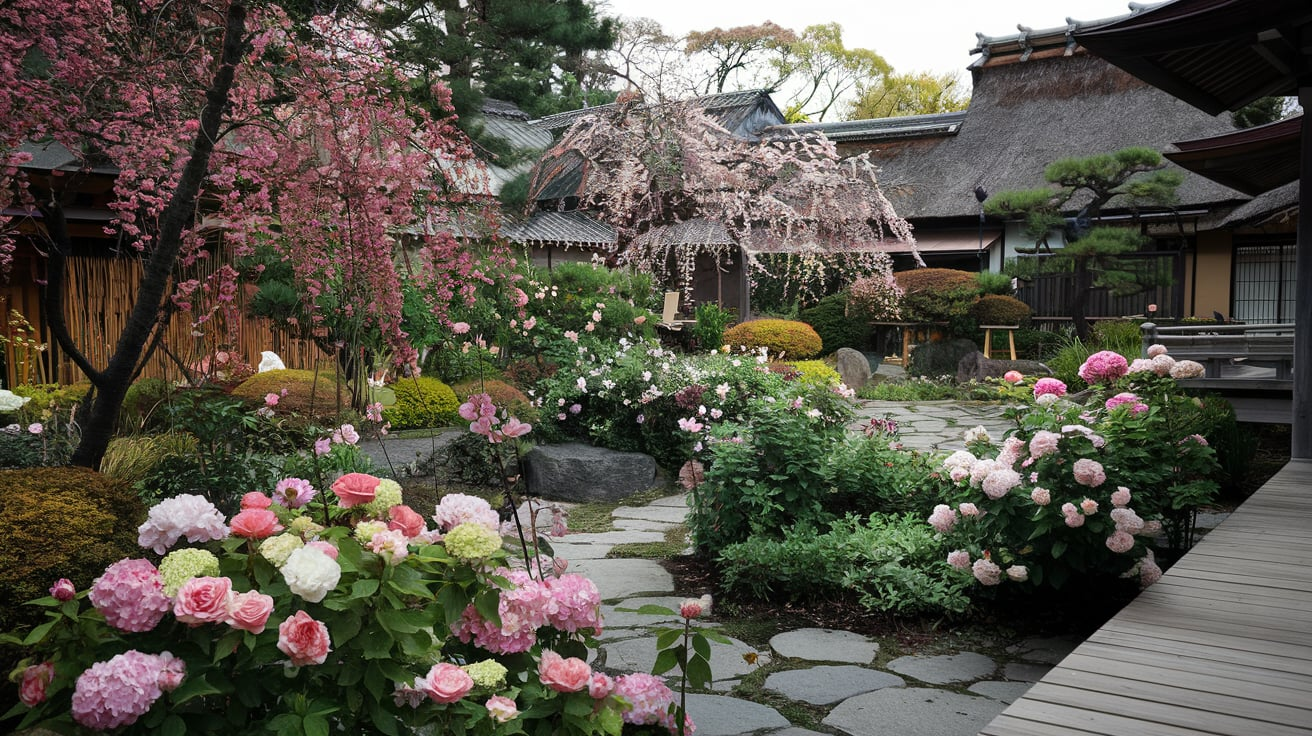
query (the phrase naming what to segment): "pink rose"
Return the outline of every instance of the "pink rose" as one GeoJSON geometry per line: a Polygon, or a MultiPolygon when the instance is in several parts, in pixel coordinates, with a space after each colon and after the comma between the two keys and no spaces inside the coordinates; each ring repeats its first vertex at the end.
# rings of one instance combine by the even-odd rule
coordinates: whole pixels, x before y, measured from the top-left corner
{"type": "Polygon", "coordinates": [[[388,529],[401,531],[407,538],[414,538],[425,530],[426,524],[422,516],[406,505],[398,505],[390,508],[389,513],[390,519],[388,529]]]}
{"type": "Polygon", "coordinates": [[[690,619],[700,617],[703,612],[701,602],[695,599],[686,599],[681,602],[679,610],[680,616],[686,619],[690,619]]]}
{"type": "Polygon", "coordinates": [[[539,666],[539,675],[541,682],[557,692],[578,692],[589,686],[592,672],[586,662],[578,658],[563,658],[556,652],[549,650],[543,650],[539,666]]]}
{"type": "Polygon", "coordinates": [[[339,503],[342,508],[350,508],[357,505],[369,503],[374,500],[379,483],[379,479],[371,475],[360,473],[349,473],[339,478],[332,484],[331,489],[339,497],[339,503]]]}
{"type": "Polygon", "coordinates": [[[156,684],[162,692],[171,692],[180,686],[186,674],[186,662],[166,651],[156,656],[160,669],[156,684]]]}
{"type": "Polygon", "coordinates": [[[265,630],[266,624],[274,606],[274,600],[271,596],[255,591],[232,595],[230,600],[226,622],[229,626],[255,634],[260,634],[265,630]]]}
{"type": "Polygon", "coordinates": [[[315,540],[306,543],[306,547],[316,548],[335,561],[338,557],[339,552],[331,543],[320,540],[315,540]]]}
{"type": "Polygon", "coordinates": [[[272,499],[264,494],[256,491],[245,493],[241,500],[241,510],[252,509],[268,509],[272,504],[272,499]]]}
{"type": "Polygon", "coordinates": [[[53,663],[48,661],[40,664],[26,667],[23,672],[19,693],[19,697],[22,703],[30,708],[35,706],[46,700],[46,687],[53,679],[55,672],[53,663]]]}
{"type": "Polygon", "coordinates": [[[322,456],[328,454],[331,450],[331,441],[327,438],[319,438],[314,445],[314,451],[316,456],[322,456]]]}
{"type": "Polygon", "coordinates": [[[233,535],[251,539],[264,539],[281,531],[285,528],[279,523],[276,514],[266,508],[246,508],[231,519],[230,527],[233,535]]]}
{"type": "Polygon", "coordinates": [[[64,602],[71,600],[76,596],[76,589],[71,580],[64,578],[60,578],[49,590],[50,594],[59,601],[64,602]]]}
{"type": "Polygon", "coordinates": [[[322,664],[331,650],[329,633],[324,623],[314,620],[306,611],[298,611],[293,616],[283,621],[279,626],[279,638],[277,646],[279,650],[288,655],[293,666],[303,666],[313,664],[322,664]]]}
{"type": "Polygon", "coordinates": [[[491,718],[499,723],[506,723],[518,716],[519,712],[514,700],[504,696],[496,695],[491,697],[486,701],[485,706],[491,718]]]}
{"type": "Polygon", "coordinates": [[[279,395],[274,393],[268,393],[265,398],[265,402],[266,406],[271,407],[277,405],[280,399],[279,395]]]}
{"type": "Polygon", "coordinates": [[[227,577],[195,577],[184,583],[175,596],[173,610],[175,617],[180,621],[194,625],[219,622],[226,620],[228,614],[229,600],[232,595],[231,582],[227,577]]]}
{"type": "Polygon", "coordinates": [[[1005,372],[1003,378],[1006,382],[1014,384],[1018,383],[1023,380],[1024,376],[1021,372],[1013,370],[1005,372]]]}
{"type": "Polygon", "coordinates": [[[969,553],[964,550],[954,550],[949,553],[947,559],[948,564],[954,568],[959,569],[971,569],[971,562],[969,553]]]}
{"type": "Polygon", "coordinates": [[[613,679],[604,673],[598,672],[593,674],[589,681],[588,690],[591,697],[595,699],[601,699],[606,697],[614,690],[615,684],[613,679]]]}
{"type": "Polygon", "coordinates": [[[462,698],[472,689],[474,684],[471,676],[464,669],[449,663],[440,663],[433,666],[425,679],[421,682],[423,691],[435,702],[447,704],[457,702],[462,698]]]}

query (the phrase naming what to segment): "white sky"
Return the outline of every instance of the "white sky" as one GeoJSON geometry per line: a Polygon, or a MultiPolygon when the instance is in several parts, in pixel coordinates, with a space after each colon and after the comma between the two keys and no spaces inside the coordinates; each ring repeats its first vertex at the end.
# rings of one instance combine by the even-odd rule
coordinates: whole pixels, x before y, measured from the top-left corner
{"type": "Polygon", "coordinates": [[[1038,30],[1065,25],[1067,16],[1085,22],[1128,14],[1128,0],[652,0],[604,0],[610,14],[631,17],[649,17],[660,23],[668,34],[681,35],[689,31],[758,24],[767,20],[799,32],[809,25],[838,21],[843,27],[845,47],[871,49],[882,55],[897,71],[960,72],[961,81],[968,87],[970,80],[965,68],[975,57],[968,52],[976,45],[976,31],[992,36],[1015,35],[1018,23],[1038,30]]]}

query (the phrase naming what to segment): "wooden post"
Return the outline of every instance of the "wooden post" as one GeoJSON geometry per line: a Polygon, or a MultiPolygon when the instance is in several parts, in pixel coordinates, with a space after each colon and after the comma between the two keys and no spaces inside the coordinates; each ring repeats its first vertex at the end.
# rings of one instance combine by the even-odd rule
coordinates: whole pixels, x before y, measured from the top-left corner
{"type": "MultiPolygon", "coordinates": [[[[1301,126],[1300,189],[1299,200],[1300,208],[1295,249],[1296,253],[1295,339],[1292,394],[1293,394],[1291,446],[1291,459],[1312,459],[1312,292],[1312,215],[1312,141],[1312,115],[1304,114],[1301,126]]],[[[1299,100],[1304,110],[1312,110],[1312,86],[1303,85],[1299,90],[1299,100]]]]}

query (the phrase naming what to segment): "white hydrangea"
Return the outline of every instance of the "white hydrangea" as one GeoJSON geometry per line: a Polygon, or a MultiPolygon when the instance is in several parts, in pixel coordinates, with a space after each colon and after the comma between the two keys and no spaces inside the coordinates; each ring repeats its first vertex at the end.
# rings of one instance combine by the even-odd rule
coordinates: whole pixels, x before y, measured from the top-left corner
{"type": "Polygon", "coordinates": [[[30,401],[30,397],[21,397],[8,390],[0,389],[0,412],[7,412],[16,411],[30,401]]]}
{"type": "Polygon", "coordinates": [[[211,502],[199,495],[184,494],[162,501],[150,509],[147,520],[139,526],[138,545],[162,555],[183,536],[193,543],[225,539],[229,533],[224,517],[211,502]]]}
{"type": "Polygon", "coordinates": [[[318,548],[310,546],[293,550],[280,570],[290,590],[308,602],[315,603],[321,602],[328,593],[337,586],[341,576],[341,569],[338,563],[318,548]]]}
{"type": "Polygon", "coordinates": [[[968,443],[979,441],[990,442],[993,440],[984,426],[978,425],[966,431],[963,436],[964,440],[968,443]]]}

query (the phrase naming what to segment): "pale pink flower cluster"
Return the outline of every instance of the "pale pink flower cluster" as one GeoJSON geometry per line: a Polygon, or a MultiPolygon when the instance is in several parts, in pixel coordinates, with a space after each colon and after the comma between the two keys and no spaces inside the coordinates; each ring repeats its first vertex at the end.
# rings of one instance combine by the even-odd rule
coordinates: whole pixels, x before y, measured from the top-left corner
{"type": "Polygon", "coordinates": [[[549,688],[557,692],[579,692],[589,688],[593,673],[588,664],[581,659],[573,657],[566,658],[551,650],[545,648],[541,654],[538,671],[540,681],[549,688]]]}
{"type": "Polygon", "coordinates": [[[1016,582],[1023,582],[1028,580],[1028,567],[1021,565],[1012,565],[1006,569],[1006,573],[1009,579],[1016,582]]]}
{"type": "Polygon", "coordinates": [[[1009,383],[1014,384],[1018,383],[1024,380],[1024,375],[1018,371],[1012,370],[1006,372],[1003,377],[1003,380],[1009,383]]]}
{"type": "Polygon", "coordinates": [[[507,723],[517,717],[519,713],[517,706],[514,700],[505,696],[499,695],[493,695],[486,701],[485,706],[491,718],[497,722],[502,724],[507,723]]]}
{"type": "Polygon", "coordinates": [[[1131,535],[1135,535],[1144,531],[1146,524],[1142,518],[1133,510],[1125,507],[1114,508],[1110,513],[1110,516],[1116,524],[1116,529],[1127,533],[1131,535]]]}
{"type": "Polygon", "coordinates": [[[485,437],[492,443],[499,443],[509,438],[517,438],[529,433],[533,427],[529,424],[522,422],[514,416],[509,417],[503,425],[497,415],[497,409],[489,394],[483,393],[469,396],[468,401],[460,405],[458,412],[461,417],[471,422],[470,431],[485,437]]]}
{"type": "Polygon", "coordinates": [[[1126,374],[1150,373],[1154,372],[1153,364],[1151,359],[1143,358],[1137,358],[1129,363],[1126,374]]]}
{"type": "Polygon", "coordinates": [[[1035,487],[1031,493],[1031,498],[1038,506],[1048,506],[1051,502],[1051,493],[1049,489],[1039,487],[1035,487]]]}
{"type": "Polygon", "coordinates": [[[332,443],[337,444],[356,445],[360,438],[353,425],[349,424],[343,424],[331,434],[331,439],[332,443]]]}
{"type": "Polygon", "coordinates": [[[583,629],[592,629],[595,634],[599,634],[602,630],[600,593],[594,582],[585,576],[574,574],[569,574],[547,579],[544,584],[550,595],[546,610],[548,624],[559,630],[573,633],[583,629]]]}
{"type": "Polygon", "coordinates": [[[474,644],[492,653],[510,654],[528,651],[536,641],[536,630],[548,622],[547,611],[551,604],[551,591],[522,569],[512,570],[500,567],[495,573],[511,582],[511,589],[501,591],[498,611],[500,626],[483,619],[472,604],[465,609],[459,622],[452,625],[452,631],[461,641],[474,644]]]}
{"type": "Polygon", "coordinates": [[[1012,468],[1026,450],[1026,445],[1025,441],[1018,437],[1013,436],[1004,439],[1003,446],[996,459],[997,464],[1012,468]]]}
{"type": "Polygon", "coordinates": [[[958,450],[949,455],[943,462],[944,469],[948,470],[950,478],[954,482],[959,482],[969,477],[971,469],[978,459],[972,453],[962,450],[958,450]]]}
{"type": "Polygon", "coordinates": [[[1039,430],[1031,439],[1029,445],[1029,451],[1032,457],[1036,458],[1040,458],[1056,451],[1062,435],[1046,430],[1039,430]]]}
{"type": "Polygon", "coordinates": [[[1053,395],[1059,397],[1064,396],[1067,392],[1067,387],[1065,383],[1058,379],[1050,377],[1044,377],[1037,380],[1033,388],[1033,394],[1036,399],[1044,395],[1053,395]]]}
{"type": "Polygon", "coordinates": [[[1134,545],[1134,539],[1128,532],[1117,530],[1110,535],[1106,540],[1106,547],[1115,553],[1125,553],[1132,549],[1134,545]]]}
{"type": "Polygon", "coordinates": [[[1072,503],[1066,502],[1061,508],[1065,523],[1068,527],[1075,528],[1083,526],[1085,518],[1078,508],[1072,503]]]}
{"type": "Polygon", "coordinates": [[[138,527],[138,545],[162,555],[182,537],[193,543],[225,539],[229,533],[224,517],[213,504],[200,495],[184,494],[160,502],[150,509],[147,520],[138,527]]]}
{"type": "Polygon", "coordinates": [[[479,523],[494,531],[500,531],[500,520],[497,513],[486,500],[475,496],[457,493],[451,493],[444,496],[436,507],[433,518],[441,532],[446,532],[463,523],[470,522],[479,523]]]}
{"type": "Polygon", "coordinates": [[[944,504],[938,504],[933,510],[927,521],[939,532],[945,534],[951,532],[957,521],[957,512],[950,507],[944,504]]]}
{"type": "Polygon", "coordinates": [[[982,557],[974,562],[972,566],[972,575],[983,585],[990,586],[999,584],[1001,580],[1002,571],[999,566],[986,557],[982,557]]]}
{"type": "Polygon", "coordinates": [[[1128,488],[1122,486],[1118,486],[1116,491],[1111,494],[1111,501],[1114,507],[1123,507],[1129,504],[1131,499],[1131,494],[1128,488]]]}
{"type": "Polygon", "coordinates": [[[1125,375],[1129,369],[1126,359],[1119,354],[1112,351],[1100,351],[1090,356],[1081,366],[1078,370],[1078,374],[1086,383],[1093,384],[1101,382],[1110,382],[1125,375]]]}
{"type": "Polygon", "coordinates": [[[682,418],[678,419],[678,425],[680,430],[692,433],[700,433],[704,428],[704,424],[697,421],[696,417],[690,417],[688,418],[682,418]]]}
{"type": "Polygon", "coordinates": [[[1133,393],[1127,392],[1121,392],[1107,399],[1104,405],[1107,410],[1113,410],[1121,406],[1128,405],[1132,414],[1138,414],[1148,410],[1148,406],[1141,401],[1140,397],[1133,393]]]}
{"type": "MultiPolygon", "coordinates": [[[[614,692],[630,704],[623,714],[624,722],[636,725],[649,725],[660,724],[673,733],[677,733],[677,727],[674,722],[674,694],[660,677],[644,673],[633,673],[616,678],[614,692]]],[[[693,733],[691,721],[686,721],[685,734],[693,733]]]]}
{"type": "Polygon", "coordinates": [[[1103,466],[1097,461],[1086,458],[1082,458],[1075,461],[1072,469],[1076,482],[1087,487],[1098,487],[1107,480],[1103,466]]]}
{"type": "Polygon", "coordinates": [[[974,503],[965,502],[958,504],[958,512],[964,517],[976,517],[981,516],[984,512],[979,509],[974,503]]]}
{"type": "Polygon", "coordinates": [[[381,556],[389,565],[394,566],[400,564],[409,554],[406,535],[402,530],[390,529],[387,531],[375,533],[366,545],[370,551],[381,556]]]}
{"type": "Polygon", "coordinates": [[[1172,378],[1179,379],[1189,379],[1201,377],[1205,375],[1205,367],[1200,363],[1190,360],[1180,360],[1170,369],[1169,374],[1172,378]]]}
{"type": "Polygon", "coordinates": [[[145,632],[154,629],[171,608],[171,602],[163,591],[163,581],[156,567],[146,559],[125,559],[112,564],[93,583],[89,593],[89,598],[94,607],[104,615],[107,623],[114,628],[129,632],[145,632]]]}
{"type": "Polygon", "coordinates": [[[1152,585],[1160,579],[1163,573],[1161,569],[1156,563],[1151,550],[1147,550],[1147,554],[1140,562],[1140,583],[1142,588],[1146,588],[1152,585]]]}
{"type": "Polygon", "coordinates": [[[1176,364],[1175,359],[1170,356],[1165,354],[1161,354],[1150,359],[1152,370],[1156,375],[1164,377],[1170,375],[1176,364]]]}
{"type": "Polygon", "coordinates": [[[971,567],[970,555],[966,550],[954,550],[948,553],[947,563],[954,568],[965,570],[971,567]]]}
{"type": "Polygon", "coordinates": [[[1147,347],[1146,354],[1147,358],[1151,359],[1157,357],[1157,356],[1166,354],[1169,350],[1163,344],[1154,344],[1147,347]]]}
{"type": "Polygon", "coordinates": [[[982,489],[989,498],[995,500],[1003,498],[1011,489],[1021,485],[1021,476],[1014,470],[1005,467],[991,471],[984,479],[982,483],[982,489]]]}
{"type": "Polygon", "coordinates": [[[185,663],[167,652],[156,655],[130,650],[107,661],[94,664],[78,677],[72,698],[72,716],[79,724],[97,730],[109,730],[134,723],[149,710],[162,693],[174,689],[180,684],[185,671],[185,663]]]}

